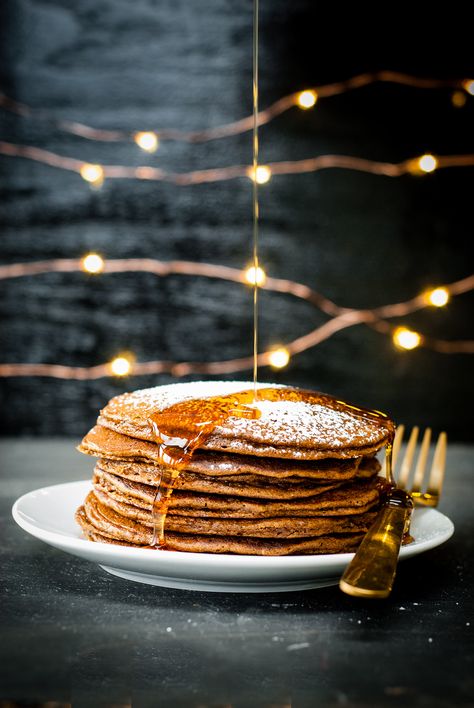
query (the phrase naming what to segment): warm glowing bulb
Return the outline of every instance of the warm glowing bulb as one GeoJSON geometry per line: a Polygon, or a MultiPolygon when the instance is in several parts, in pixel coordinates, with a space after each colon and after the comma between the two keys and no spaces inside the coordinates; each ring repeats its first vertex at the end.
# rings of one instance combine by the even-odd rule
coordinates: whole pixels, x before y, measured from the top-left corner
{"type": "Polygon", "coordinates": [[[269,361],[270,365],[274,368],[284,368],[289,363],[290,359],[290,354],[287,349],[282,347],[274,350],[269,353],[269,361]]]}
{"type": "Polygon", "coordinates": [[[398,347],[403,349],[410,350],[415,348],[419,346],[421,342],[421,338],[420,334],[414,331],[408,329],[404,327],[400,327],[395,330],[393,334],[393,338],[394,344],[398,347]]]}
{"type": "Polygon", "coordinates": [[[313,107],[316,103],[318,98],[317,93],[313,90],[304,90],[297,95],[297,103],[300,108],[304,109],[308,109],[313,107]]]}
{"type": "Polygon", "coordinates": [[[252,180],[257,182],[257,184],[264,184],[268,182],[271,178],[271,171],[270,167],[263,165],[258,165],[255,171],[253,167],[248,170],[248,175],[252,180]]]}
{"type": "Polygon", "coordinates": [[[451,96],[451,100],[452,104],[455,108],[461,108],[465,105],[467,100],[466,93],[462,91],[454,91],[451,96]]]}
{"type": "Polygon", "coordinates": [[[95,164],[84,163],[80,169],[80,174],[83,179],[88,182],[94,186],[99,187],[101,186],[104,180],[104,171],[101,165],[95,164]]]}
{"type": "Polygon", "coordinates": [[[125,356],[118,356],[111,361],[109,366],[111,371],[113,375],[120,377],[126,376],[131,373],[132,367],[132,359],[125,356]]]}
{"type": "Polygon", "coordinates": [[[469,94],[474,96],[474,80],[472,79],[466,79],[462,84],[465,91],[469,94]]]}
{"type": "Polygon", "coordinates": [[[81,262],[81,266],[82,270],[88,273],[95,274],[102,272],[104,268],[104,260],[99,254],[95,253],[90,253],[82,258],[81,262]]]}
{"type": "Polygon", "coordinates": [[[251,266],[245,271],[244,276],[247,283],[251,285],[263,286],[266,280],[266,273],[261,267],[257,266],[257,268],[251,266]]]}
{"type": "Polygon", "coordinates": [[[439,287],[434,289],[428,293],[428,300],[430,304],[436,307],[443,307],[448,303],[449,299],[449,293],[447,289],[443,287],[439,287]]]}
{"type": "Polygon", "coordinates": [[[437,167],[438,161],[434,155],[430,154],[425,154],[418,158],[417,163],[420,170],[425,173],[430,173],[434,171],[437,167]]]}
{"type": "Polygon", "coordinates": [[[134,138],[135,143],[143,150],[152,153],[156,151],[159,145],[158,137],[155,132],[141,132],[135,133],[134,138]]]}

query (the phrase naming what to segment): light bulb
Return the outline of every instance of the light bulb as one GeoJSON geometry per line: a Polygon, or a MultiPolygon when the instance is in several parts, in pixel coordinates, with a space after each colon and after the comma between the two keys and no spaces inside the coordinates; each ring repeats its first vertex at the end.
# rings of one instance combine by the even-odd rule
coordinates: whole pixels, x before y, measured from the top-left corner
{"type": "Polygon", "coordinates": [[[408,329],[404,327],[398,327],[393,334],[393,341],[396,346],[402,349],[411,350],[419,346],[421,342],[421,338],[420,334],[414,331],[408,329]]]}
{"type": "Polygon", "coordinates": [[[111,372],[114,376],[123,377],[129,375],[132,369],[133,362],[130,356],[122,355],[115,358],[111,361],[109,365],[111,372]]]}
{"type": "Polygon", "coordinates": [[[436,157],[431,154],[425,154],[417,159],[418,166],[421,171],[425,173],[431,173],[436,169],[438,165],[438,161],[436,157]]]}
{"type": "Polygon", "coordinates": [[[92,274],[96,274],[102,272],[105,264],[103,258],[99,254],[95,253],[89,253],[81,259],[81,267],[83,271],[92,274]]]}
{"type": "Polygon", "coordinates": [[[467,101],[467,97],[465,92],[461,91],[454,91],[451,95],[451,101],[452,105],[456,108],[461,108],[465,105],[467,101]]]}
{"type": "Polygon", "coordinates": [[[149,131],[144,132],[139,132],[135,133],[134,138],[135,143],[143,150],[152,153],[156,151],[159,145],[158,137],[155,132],[149,131]]]}
{"type": "Polygon", "coordinates": [[[290,354],[288,350],[284,347],[280,347],[270,352],[268,357],[269,363],[273,368],[284,368],[289,363],[290,359],[290,354]]]}
{"type": "Polygon", "coordinates": [[[297,105],[301,108],[305,110],[311,108],[316,104],[318,97],[317,93],[313,90],[304,90],[298,94],[296,99],[297,101],[297,105]]]}
{"type": "Polygon", "coordinates": [[[255,171],[253,167],[249,168],[247,172],[250,179],[257,182],[257,184],[264,184],[268,182],[271,178],[272,173],[270,167],[263,165],[258,165],[255,171]]]}
{"type": "Polygon", "coordinates": [[[266,273],[261,267],[257,266],[257,268],[253,266],[248,267],[244,273],[244,277],[247,283],[251,285],[256,285],[260,287],[264,285],[266,280],[266,273]]]}
{"type": "Polygon", "coordinates": [[[427,295],[428,302],[432,305],[436,307],[443,307],[448,303],[449,299],[449,293],[447,289],[443,287],[439,287],[430,291],[427,295]]]}
{"type": "Polygon", "coordinates": [[[97,164],[84,163],[80,169],[80,174],[83,179],[88,182],[92,185],[96,187],[100,187],[103,183],[104,179],[104,171],[102,166],[97,164]]]}
{"type": "Polygon", "coordinates": [[[462,85],[465,91],[469,94],[474,96],[474,80],[472,79],[465,79],[467,80],[463,81],[462,85]]]}

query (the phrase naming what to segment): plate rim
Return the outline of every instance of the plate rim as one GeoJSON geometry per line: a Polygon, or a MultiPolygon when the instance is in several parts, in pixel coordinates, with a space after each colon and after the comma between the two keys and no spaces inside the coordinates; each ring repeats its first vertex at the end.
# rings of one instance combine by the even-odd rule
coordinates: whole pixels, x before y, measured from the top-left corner
{"type": "MultiPolygon", "coordinates": [[[[66,552],[70,549],[85,549],[92,556],[106,552],[110,559],[132,555],[147,561],[154,559],[161,567],[191,560],[195,563],[236,569],[264,564],[269,570],[281,568],[283,566],[293,570],[307,568],[311,566],[324,566],[337,572],[339,566],[348,564],[355,553],[323,554],[311,554],[276,556],[201,553],[170,550],[158,555],[155,549],[137,548],[93,541],[57,531],[51,531],[28,519],[27,514],[20,509],[22,505],[36,495],[53,492],[59,489],[84,486],[84,495],[92,486],[91,479],[85,479],[45,486],[27,492],[16,499],[11,510],[13,518],[22,529],[34,537],[54,547],[61,543],[60,548],[66,552]]],[[[446,525],[446,529],[430,539],[403,546],[400,552],[400,561],[436,547],[446,542],[454,534],[454,524],[448,516],[433,508],[417,508],[418,513],[422,512],[435,514],[446,525]]],[[[99,562],[91,558],[95,562],[99,562]]]]}

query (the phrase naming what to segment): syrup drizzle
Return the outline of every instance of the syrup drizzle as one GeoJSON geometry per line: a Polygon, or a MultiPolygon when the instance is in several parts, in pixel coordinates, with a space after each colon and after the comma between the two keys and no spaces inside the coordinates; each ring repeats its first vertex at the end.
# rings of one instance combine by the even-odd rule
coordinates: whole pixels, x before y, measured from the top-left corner
{"type": "MultiPolygon", "coordinates": [[[[396,486],[393,474],[392,458],[394,434],[396,433],[394,429],[390,434],[385,447],[385,474],[387,483],[393,488],[396,486]]],[[[342,401],[337,401],[344,405],[346,409],[357,411],[361,415],[367,414],[371,417],[377,418],[381,420],[387,420],[389,419],[388,415],[380,411],[373,409],[366,409],[349,404],[342,401]]]]}
{"type": "MultiPolygon", "coordinates": [[[[165,521],[171,498],[172,492],[180,473],[189,462],[196,448],[203,446],[216,427],[227,422],[229,418],[244,418],[256,420],[261,417],[261,411],[254,400],[254,388],[227,395],[182,401],[152,415],[148,420],[159,450],[159,460],[162,466],[162,475],[153,505],[152,514],[154,533],[152,545],[159,548],[166,548],[165,539],[165,521]]],[[[336,411],[348,413],[382,426],[386,425],[387,417],[384,413],[351,405],[325,394],[293,388],[275,388],[270,387],[259,389],[259,401],[281,402],[286,401],[297,403],[321,404],[336,411]]]]}
{"type": "Polygon", "coordinates": [[[224,423],[230,417],[256,419],[260,417],[260,411],[253,404],[253,390],[240,393],[203,399],[193,399],[175,404],[152,415],[149,419],[155,441],[159,448],[159,460],[163,467],[160,483],[153,503],[152,516],[154,531],[152,546],[165,547],[164,526],[172,492],[180,473],[190,461],[195,449],[204,443],[218,425],[224,423]]]}
{"type": "Polygon", "coordinates": [[[257,395],[258,353],[258,289],[257,276],[259,266],[258,249],[259,219],[259,210],[258,191],[257,172],[259,153],[258,122],[259,90],[258,52],[259,40],[259,0],[254,0],[253,9],[253,74],[252,78],[253,92],[253,178],[252,201],[253,225],[253,269],[254,274],[253,293],[253,399],[256,403],[257,395]]]}

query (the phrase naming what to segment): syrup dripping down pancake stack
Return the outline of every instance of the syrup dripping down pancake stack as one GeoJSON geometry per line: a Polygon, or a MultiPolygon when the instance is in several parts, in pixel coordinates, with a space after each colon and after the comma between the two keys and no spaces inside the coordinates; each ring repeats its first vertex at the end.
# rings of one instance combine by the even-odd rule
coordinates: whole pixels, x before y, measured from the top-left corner
{"type": "Polygon", "coordinates": [[[255,405],[252,384],[245,382],[197,382],[155,387],[117,396],[101,411],[96,425],[85,437],[78,450],[99,458],[94,470],[93,488],[75,515],[86,537],[93,541],[194,552],[276,555],[344,552],[354,550],[373,521],[381,502],[384,485],[377,473],[381,467],[373,455],[393,438],[394,425],[384,414],[355,407],[320,393],[271,385],[258,385],[255,405]]]}

